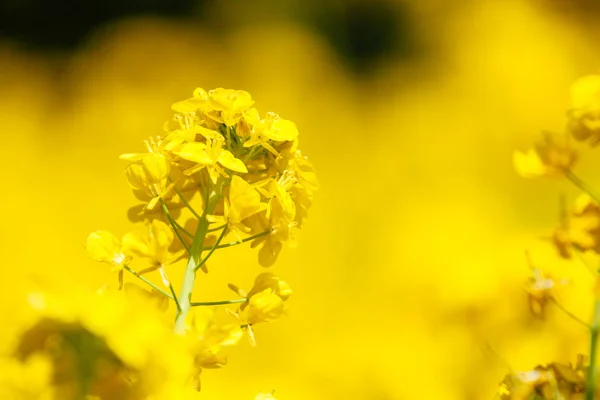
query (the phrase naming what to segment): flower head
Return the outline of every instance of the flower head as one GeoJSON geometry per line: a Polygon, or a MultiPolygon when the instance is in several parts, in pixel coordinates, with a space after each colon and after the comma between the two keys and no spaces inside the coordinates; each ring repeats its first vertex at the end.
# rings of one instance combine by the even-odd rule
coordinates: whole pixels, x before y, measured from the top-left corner
{"type": "Polygon", "coordinates": [[[592,146],[597,146],[600,142],[600,75],[590,75],[579,79],[571,86],[571,108],[568,114],[568,130],[577,141],[586,141],[592,146]]]}
{"type": "Polygon", "coordinates": [[[560,177],[564,175],[565,171],[570,170],[577,160],[577,153],[571,145],[568,136],[545,132],[543,133],[543,141],[538,142],[534,148],[525,153],[518,151],[514,153],[513,161],[515,168],[520,175],[527,178],[535,178],[543,176],[550,177],[560,177]]]}

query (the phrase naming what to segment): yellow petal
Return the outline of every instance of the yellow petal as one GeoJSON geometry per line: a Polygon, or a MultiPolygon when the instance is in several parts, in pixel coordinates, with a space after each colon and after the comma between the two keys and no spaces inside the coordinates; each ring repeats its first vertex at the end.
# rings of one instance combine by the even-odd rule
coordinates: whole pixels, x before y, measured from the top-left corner
{"type": "Polygon", "coordinates": [[[294,122],[278,117],[273,120],[269,129],[265,130],[264,135],[270,139],[276,141],[291,141],[295,140],[298,136],[298,131],[296,126],[294,122]]]}
{"type": "Polygon", "coordinates": [[[166,252],[169,247],[172,243],[174,239],[174,234],[170,226],[160,220],[156,219],[152,221],[150,229],[150,236],[153,240],[154,245],[156,251],[161,252],[166,252]]]}
{"type": "Polygon", "coordinates": [[[245,165],[240,159],[235,158],[233,154],[227,150],[223,150],[218,157],[218,162],[224,167],[236,172],[243,173],[248,173],[247,167],[245,165]]]}
{"type": "Polygon", "coordinates": [[[144,168],[147,173],[147,178],[152,182],[159,182],[165,179],[169,176],[170,168],[170,164],[164,155],[152,153],[147,154],[141,161],[144,168]]]}
{"type": "Polygon", "coordinates": [[[174,112],[181,113],[187,113],[194,112],[201,108],[205,103],[202,99],[194,97],[193,98],[189,98],[185,100],[174,103],[171,108],[174,112]]]}
{"type": "Polygon", "coordinates": [[[273,265],[276,261],[281,251],[283,246],[280,241],[266,240],[261,248],[258,253],[258,260],[260,265],[264,267],[269,267],[273,265]]]}
{"type": "Polygon", "coordinates": [[[513,163],[516,171],[522,176],[526,178],[535,178],[543,176],[547,174],[547,167],[543,163],[537,154],[533,149],[531,149],[526,153],[518,151],[514,153],[513,158],[513,163]]]}
{"type": "Polygon", "coordinates": [[[124,235],[122,244],[124,252],[131,255],[136,255],[142,257],[149,257],[151,253],[149,245],[143,235],[135,232],[131,232],[124,235]]]}
{"type": "Polygon", "coordinates": [[[231,183],[229,197],[229,204],[228,219],[234,223],[239,223],[244,219],[259,212],[264,209],[264,204],[260,201],[261,197],[257,190],[242,178],[236,175],[233,175],[231,183]]]}
{"type": "Polygon", "coordinates": [[[124,258],[119,240],[110,232],[100,230],[89,234],[86,244],[86,249],[89,256],[95,261],[112,263],[116,265],[121,264],[124,258]]]}
{"type": "Polygon", "coordinates": [[[175,154],[183,159],[194,162],[204,165],[209,165],[214,163],[214,162],[207,152],[206,149],[206,145],[203,143],[184,143],[178,150],[173,152],[175,154]]]}
{"type": "Polygon", "coordinates": [[[127,180],[132,189],[137,190],[143,190],[147,187],[148,183],[145,171],[142,165],[138,163],[134,163],[126,167],[125,172],[127,180]]]}
{"type": "Polygon", "coordinates": [[[255,280],[254,284],[251,290],[248,294],[248,297],[252,297],[257,293],[261,292],[266,289],[270,289],[285,301],[289,298],[292,293],[290,286],[284,281],[280,279],[272,273],[268,272],[264,272],[257,276],[255,280]]]}
{"type": "Polygon", "coordinates": [[[246,311],[247,313],[247,320],[249,324],[254,324],[262,322],[268,322],[276,319],[283,315],[284,311],[284,304],[282,299],[274,293],[272,289],[268,288],[250,298],[246,311]]]}

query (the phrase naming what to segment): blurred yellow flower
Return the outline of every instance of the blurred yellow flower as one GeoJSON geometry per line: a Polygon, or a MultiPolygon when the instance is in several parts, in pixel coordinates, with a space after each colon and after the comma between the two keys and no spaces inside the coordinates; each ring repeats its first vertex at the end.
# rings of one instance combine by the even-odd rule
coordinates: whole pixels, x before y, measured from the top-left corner
{"type": "Polygon", "coordinates": [[[516,171],[525,178],[535,178],[544,176],[551,177],[560,177],[564,175],[565,171],[570,170],[577,160],[577,154],[575,149],[571,146],[568,135],[545,132],[543,134],[543,141],[538,142],[534,148],[525,153],[517,150],[514,154],[513,160],[516,171]]]}
{"type": "Polygon", "coordinates": [[[215,313],[213,309],[206,307],[194,307],[190,313],[188,318],[187,335],[191,341],[192,351],[194,355],[196,367],[200,369],[205,368],[219,368],[223,366],[227,363],[227,357],[222,354],[223,348],[237,344],[243,335],[243,332],[239,325],[234,323],[218,323],[215,318],[215,313]]]}
{"type": "Polygon", "coordinates": [[[88,255],[95,261],[108,263],[114,266],[113,271],[120,271],[129,259],[122,250],[121,242],[111,233],[107,231],[100,230],[95,232],[90,233],[87,239],[86,248],[88,255]]]}
{"type": "Polygon", "coordinates": [[[271,393],[260,393],[256,395],[254,400],[276,400],[276,399],[273,392],[269,392],[271,393]]]}
{"type": "Polygon", "coordinates": [[[600,142],[600,75],[588,75],[577,80],[571,87],[571,108],[568,114],[569,119],[568,124],[568,129],[575,139],[581,141],[587,141],[592,146],[597,146],[600,142]]]}
{"type": "MultiPolygon", "coordinates": [[[[126,296],[121,292],[88,293],[63,290],[61,294],[29,293],[31,307],[28,314],[22,316],[22,324],[13,355],[0,357],[1,379],[9,379],[16,385],[27,376],[31,379],[26,390],[35,390],[46,381],[56,399],[76,399],[96,396],[103,399],[144,400],[151,398],[169,400],[169,392],[174,388],[186,389],[193,374],[193,361],[187,350],[185,343],[175,336],[155,309],[147,307],[138,299],[126,296]],[[11,377],[5,366],[22,362],[24,377],[11,377]],[[33,368],[31,363],[40,357],[51,366],[51,374],[43,363],[33,368]]],[[[1,397],[13,400],[28,397],[1,397]]],[[[29,397],[35,399],[45,397],[29,397]]]]}
{"type": "Polygon", "coordinates": [[[52,362],[49,357],[41,355],[34,355],[24,360],[19,360],[15,358],[0,358],[0,398],[4,399],[27,400],[51,400],[56,398],[51,384],[52,376],[52,362]]]}
{"type": "Polygon", "coordinates": [[[500,399],[505,400],[566,399],[576,400],[584,398],[586,382],[586,373],[587,369],[585,365],[586,357],[580,355],[576,365],[556,363],[552,363],[546,366],[539,366],[530,371],[513,373],[506,376],[498,392],[500,399]]]}
{"type": "Polygon", "coordinates": [[[600,206],[586,193],[582,193],[575,201],[574,209],[571,215],[565,216],[560,227],[557,228],[553,236],[553,242],[559,253],[564,258],[571,258],[573,249],[583,252],[590,250],[600,254],[600,206]]]}

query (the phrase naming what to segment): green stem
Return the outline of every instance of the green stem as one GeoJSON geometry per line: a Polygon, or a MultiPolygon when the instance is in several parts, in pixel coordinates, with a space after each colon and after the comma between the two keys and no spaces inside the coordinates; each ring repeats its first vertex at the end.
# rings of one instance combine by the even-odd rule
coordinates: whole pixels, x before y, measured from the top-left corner
{"type": "Polygon", "coordinates": [[[245,298],[240,298],[242,299],[226,300],[222,301],[202,302],[192,302],[191,305],[192,307],[199,306],[216,306],[220,305],[237,304],[246,302],[248,300],[245,298]]]}
{"type": "Polygon", "coordinates": [[[590,331],[590,363],[588,371],[586,389],[586,400],[594,400],[595,394],[596,373],[597,371],[596,360],[596,356],[598,344],[598,333],[600,325],[600,299],[595,299],[593,322],[590,331]]]}
{"type": "Polygon", "coordinates": [[[187,207],[194,216],[196,218],[199,220],[201,217],[191,206],[187,200],[184,196],[182,192],[176,187],[174,187],[174,190],[178,196],[181,200],[183,204],[187,207]]]}
{"type": "Polygon", "coordinates": [[[238,245],[255,239],[266,235],[271,233],[273,231],[269,230],[268,230],[244,239],[233,242],[227,243],[222,245],[216,246],[216,249],[218,249],[230,247],[238,245]]]}
{"type": "Polygon", "coordinates": [[[190,248],[184,240],[179,231],[178,226],[179,225],[172,217],[163,199],[161,197],[160,201],[162,209],[171,225],[172,228],[175,234],[184,247],[188,253],[190,252],[190,248]]]}
{"type": "Polygon", "coordinates": [[[162,294],[168,298],[172,300],[175,300],[175,298],[157,286],[146,278],[141,275],[136,271],[129,267],[129,266],[126,265],[122,268],[124,269],[132,274],[158,292],[162,294]]]}
{"type": "Polygon", "coordinates": [[[221,179],[210,192],[202,217],[198,221],[198,225],[190,250],[190,255],[186,267],[179,297],[180,310],[177,314],[175,322],[175,332],[179,334],[185,333],[185,321],[191,307],[191,298],[195,280],[197,267],[201,261],[201,256],[204,249],[204,243],[210,222],[206,218],[206,214],[212,214],[216,207],[221,196],[223,182],[221,179]]]}
{"type": "Polygon", "coordinates": [[[576,186],[589,195],[596,203],[600,203],[600,196],[592,189],[581,179],[575,174],[570,170],[564,170],[565,177],[569,180],[576,186]]]}
{"type": "Polygon", "coordinates": [[[226,226],[222,231],[220,235],[215,243],[208,253],[196,267],[196,271],[202,267],[212,255],[226,234],[227,228],[226,226]]]}
{"type": "Polygon", "coordinates": [[[219,227],[208,229],[207,232],[213,232],[218,231],[226,227],[228,225],[226,224],[220,226],[219,227]]]}
{"type": "Polygon", "coordinates": [[[174,288],[171,282],[169,282],[169,288],[176,304],[177,310],[179,312],[181,312],[181,306],[178,299],[174,288]]]}

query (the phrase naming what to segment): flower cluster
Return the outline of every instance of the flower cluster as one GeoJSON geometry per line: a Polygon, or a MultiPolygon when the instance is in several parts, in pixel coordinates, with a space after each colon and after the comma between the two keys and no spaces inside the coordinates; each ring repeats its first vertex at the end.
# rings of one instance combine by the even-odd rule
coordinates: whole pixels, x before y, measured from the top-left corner
{"type": "MultiPolygon", "coordinates": [[[[600,143],[600,75],[592,75],[580,79],[574,83],[571,89],[572,98],[565,131],[561,133],[544,133],[542,141],[526,153],[516,152],[514,156],[514,164],[518,174],[529,178],[542,177],[565,178],[582,192],[570,207],[563,206],[560,224],[554,231],[551,241],[559,257],[569,260],[576,256],[579,262],[591,257],[595,259],[596,264],[600,263],[600,197],[573,171],[582,150],[576,148],[578,143],[586,144],[593,149],[600,143]]],[[[560,283],[552,275],[544,274],[530,262],[533,274],[527,286],[528,299],[532,313],[539,317],[544,317],[546,307],[551,304],[588,329],[590,336],[589,356],[579,355],[575,366],[554,363],[525,372],[512,373],[505,378],[498,393],[501,399],[593,399],[599,396],[597,370],[598,335],[600,328],[600,269],[589,268],[597,285],[589,294],[595,305],[593,321],[589,324],[583,321],[561,305],[556,295],[560,283]]]]}
{"type": "MultiPolygon", "coordinates": [[[[110,265],[118,278],[118,290],[105,289],[100,293],[71,296],[31,294],[32,323],[20,329],[13,353],[1,359],[12,386],[0,385],[1,398],[69,399],[90,398],[115,399],[179,399],[194,398],[199,395],[201,371],[227,364],[226,348],[238,343],[244,335],[255,345],[254,325],[278,319],[286,313],[285,303],[291,295],[290,285],[270,272],[261,272],[247,291],[229,283],[237,298],[214,301],[196,301],[194,290],[197,274],[209,272],[208,261],[218,250],[247,243],[258,250],[258,264],[268,268],[275,263],[286,243],[294,243],[295,232],[304,225],[318,183],[312,165],[298,148],[298,130],[295,124],[274,113],[258,114],[249,92],[219,88],[211,91],[196,89],[191,98],[173,104],[174,117],[164,125],[164,133],[145,142],[146,152],[121,155],[126,162],[125,175],[138,203],[129,209],[128,217],[140,227],[119,237],[104,229],[93,232],[87,237],[86,250],[93,260],[110,265]],[[170,277],[178,267],[183,276],[181,288],[177,291],[170,277]],[[162,283],[156,284],[146,274],[157,271],[162,283]],[[126,275],[144,284],[146,289],[125,280],[126,275]]],[[[275,399],[272,392],[258,394],[256,398],[275,399]]]]}

